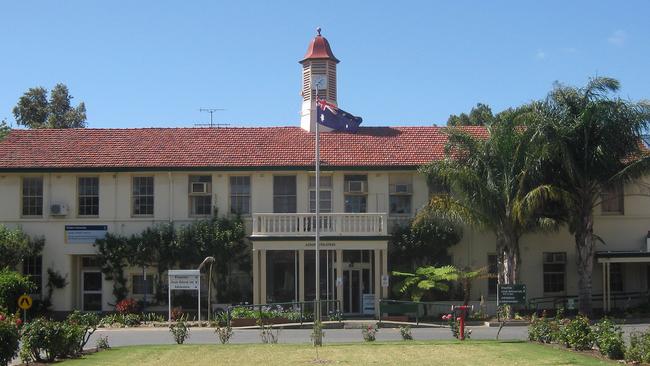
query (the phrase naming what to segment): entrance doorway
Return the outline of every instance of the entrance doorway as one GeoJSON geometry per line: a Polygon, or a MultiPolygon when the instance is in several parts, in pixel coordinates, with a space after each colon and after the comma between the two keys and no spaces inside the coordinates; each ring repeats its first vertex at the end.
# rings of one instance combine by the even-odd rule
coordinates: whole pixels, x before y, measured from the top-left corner
{"type": "Polygon", "coordinates": [[[102,275],[101,271],[95,270],[84,270],[82,273],[82,309],[85,311],[102,311],[102,275]]]}
{"type": "Polygon", "coordinates": [[[361,304],[362,291],[363,287],[362,278],[360,269],[349,269],[343,271],[343,293],[344,305],[343,303],[344,313],[353,314],[358,314],[362,313],[361,304]]]}

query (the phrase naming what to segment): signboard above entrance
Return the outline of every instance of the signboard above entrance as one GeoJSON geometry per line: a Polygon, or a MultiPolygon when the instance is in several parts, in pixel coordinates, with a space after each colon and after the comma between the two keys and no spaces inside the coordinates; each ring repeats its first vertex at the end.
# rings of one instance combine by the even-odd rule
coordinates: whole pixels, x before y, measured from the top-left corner
{"type": "Polygon", "coordinates": [[[98,239],[102,239],[107,235],[108,225],[65,225],[65,242],[69,244],[92,244],[98,239]]]}
{"type": "Polygon", "coordinates": [[[507,304],[511,304],[526,305],[526,285],[522,284],[510,284],[508,285],[498,285],[497,305],[507,304]]]}
{"type": "Polygon", "coordinates": [[[198,290],[200,282],[200,270],[168,270],[169,286],[169,290],[198,290]]]}

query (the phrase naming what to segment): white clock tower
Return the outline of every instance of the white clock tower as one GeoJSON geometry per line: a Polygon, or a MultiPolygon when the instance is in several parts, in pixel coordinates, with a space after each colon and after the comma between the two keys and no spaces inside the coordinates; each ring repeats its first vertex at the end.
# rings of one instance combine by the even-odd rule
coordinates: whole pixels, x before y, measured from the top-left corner
{"type": "MultiPolygon", "coordinates": [[[[324,98],[330,103],[337,105],[337,86],[336,69],[339,61],[333,54],[327,39],[321,35],[321,29],[317,27],[317,35],[311,42],[304,57],[300,62],[303,66],[302,75],[302,90],[301,127],[306,130],[311,132],[315,131],[316,125],[316,102],[317,98],[324,98]]],[[[329,128],[321,126],[321,131],[329,131],[329,128]]]]}

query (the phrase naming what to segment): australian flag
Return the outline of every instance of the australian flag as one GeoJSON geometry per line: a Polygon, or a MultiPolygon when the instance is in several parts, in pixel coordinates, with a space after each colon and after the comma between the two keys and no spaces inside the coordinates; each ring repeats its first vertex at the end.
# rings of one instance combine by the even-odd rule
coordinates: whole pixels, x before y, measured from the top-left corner
{"type": "Polygon", "coordinates": [[[334,105],[328,102],[324,99],[319,99],[317,102],[317,122],[325,126],[333,129],[337,131],[349,132],[353,133],[357,131],[362,122],[362,118],[354,116],[340,109],[334,105]]]}

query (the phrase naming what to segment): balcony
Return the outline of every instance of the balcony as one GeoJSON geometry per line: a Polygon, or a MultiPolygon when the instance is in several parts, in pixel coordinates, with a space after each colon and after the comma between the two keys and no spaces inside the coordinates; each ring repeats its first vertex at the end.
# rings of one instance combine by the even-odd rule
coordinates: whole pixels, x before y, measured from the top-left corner
{"type": "MultiPolygon", "coordinates": [[[[322,213],[320,216],[320,234],[323,236],[384,236],[388,235],[387,224],[387,215],[380,213],[322,213]]],[[[252,214],[253,224],[252,236],[264,237],[275,236],[279,237],[294,236],[311,236],[315,235],[316,224],[315,214],[311,213],[296,213],[288,214],[268,213],[252,214]]]]}

